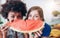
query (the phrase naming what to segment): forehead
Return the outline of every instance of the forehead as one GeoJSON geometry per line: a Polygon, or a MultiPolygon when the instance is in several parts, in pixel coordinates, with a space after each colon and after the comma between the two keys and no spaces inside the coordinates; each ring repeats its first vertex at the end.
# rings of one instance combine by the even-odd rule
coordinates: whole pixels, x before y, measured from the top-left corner
{"type": "Polygon", "coordinates": [[[29,13],[31,14],[38,14],[40,13],[36,10],[34,10],[29,13]]]}
{"type": "Polygon", "coordinates": [[[21,15],[21,12],[13,12],[11,11],[7,14],[10,15],[21,15]]]}

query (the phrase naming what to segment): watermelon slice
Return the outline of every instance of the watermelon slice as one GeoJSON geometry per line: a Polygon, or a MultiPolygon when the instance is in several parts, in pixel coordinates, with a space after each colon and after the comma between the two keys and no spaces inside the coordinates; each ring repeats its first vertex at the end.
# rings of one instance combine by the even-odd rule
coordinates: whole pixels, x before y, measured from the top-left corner
{"type": "Polygon", "coordinates": [[[28,33],[35,32],[43,28],[44,27],[43,22],[44,21],[38,20],[34,21],[36,20],[17,20],[15,21],[7,24],[11,27],[10,28],[16,31],[24,33],[28,33]]]}

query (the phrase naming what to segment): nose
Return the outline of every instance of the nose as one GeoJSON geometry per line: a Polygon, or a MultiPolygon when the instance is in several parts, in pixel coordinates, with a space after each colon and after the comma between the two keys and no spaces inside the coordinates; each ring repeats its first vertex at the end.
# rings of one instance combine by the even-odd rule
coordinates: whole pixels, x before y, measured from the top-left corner
{"type": "Polygon", "coordinates": [[[34,17],[31,17],[31,20],[34,20],[34,17]]]}
{"type": "Polygon", "coordinates": [[[14,19],[14,21],[18,19],[16,16],[14,19]]]}

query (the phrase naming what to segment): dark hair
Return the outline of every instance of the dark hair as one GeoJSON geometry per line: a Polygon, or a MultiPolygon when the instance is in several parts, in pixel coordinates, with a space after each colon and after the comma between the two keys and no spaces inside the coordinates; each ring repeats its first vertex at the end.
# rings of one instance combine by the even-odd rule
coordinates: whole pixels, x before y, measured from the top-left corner
{"type": "Polygon", "coordinates": [[[1,13],[4,18],[7,18],[8,17],[8,13],[11,11],[16,12],[18,12],[22,14],[22,16],[25,16],[26,12],[27,12],[25,3],[24,3],[21,1],[13,1],[11,2],[6,2],[6,3],[2,5],[2,8],[1,13]]]}
{"type": "Polygon", "coordinates": [[[22,1],[20,0],[6,0],[6,2],[18,1],[22,1]]]}
{"type": "Polygon", "coordinates": [[[27,14],[27,18],[25,19],[28,19],[28,17],[31,11],[36,10],[38,11],[39,15],[42,19],[43,22],[44,20],[43,12],[42,8],[41,8],[38,6],[34,6],[30,8],[27,14]]]}

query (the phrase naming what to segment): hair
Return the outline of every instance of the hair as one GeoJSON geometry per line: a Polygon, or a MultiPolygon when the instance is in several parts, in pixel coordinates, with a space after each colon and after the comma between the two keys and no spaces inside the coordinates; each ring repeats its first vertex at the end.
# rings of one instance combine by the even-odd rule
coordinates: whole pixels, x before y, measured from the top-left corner
{"type": "Polygon", "coordinates": [[[27,14],[26,4],[21,1],[14,1],[10,2],[6,2],[6,3],[2,5],[2,8],[1,13],[4,18],[7,18],[8,16],[8,14],[11,10],[13,12],[17,12],[22,14],[22,17],[25,16],[26,12],[27,14]]]}
{"type": "Polygon", "coordinates": [[[6,0],[6,2],[18,1],[22,1],[20,0],[6,0]]]}
{"type": "Polygon", "coordinates": [[[26,20],[27,18],[28,20],[28,17],[31,11],[37,10],[39,14],[39,15],[42,19],[43,22],[44,20],[43,12],[42,8],[41,8],[38,6],[34,6],[30,8],[27,14],[26,20]]]}

